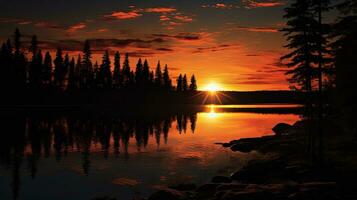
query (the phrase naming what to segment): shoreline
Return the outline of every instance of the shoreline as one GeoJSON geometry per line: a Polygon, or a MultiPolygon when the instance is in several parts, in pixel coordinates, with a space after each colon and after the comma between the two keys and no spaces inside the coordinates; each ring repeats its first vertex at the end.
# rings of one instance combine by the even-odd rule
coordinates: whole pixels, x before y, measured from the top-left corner
{"type": "Polygon", "coordinates": [[[357,187],[353,184],[357,177],[357,160],[344,163],[343,160],[351,160],[351,156],[357,158],[354,153],[348,151],[353,142],[347,133],[342,133],[338,135],[332,133],[341,130],[334,123],[328,122],[324,122],[325,134],[325,138],[332,139],[333,143],[324,145],[332,145],[323,150],[308,148],[310,135],[305,131],[309,123],[306,121],[298,121],[293,125],[281,123],[272,128],[275,135],[255,138],[244,138],[226,143],[215,143],[233,151],[246,153],[256,151],[263,154],[263,158],[254,159],[237,171],[228,176],[217,176],[213,177],[211,182],[200,186],[196,188],[195,185],[185,184],[160,190],[151,195],[147,200],[159,200],[163,199],[178,200],[236,200],[269,199],[273,200],[288,199],[294,200],[339,199],[357,199],[357,187]],[[348,147],[340,150],[341,145],[348,147]],[[343,155],[349,157],[344,159],[343,155]]]}

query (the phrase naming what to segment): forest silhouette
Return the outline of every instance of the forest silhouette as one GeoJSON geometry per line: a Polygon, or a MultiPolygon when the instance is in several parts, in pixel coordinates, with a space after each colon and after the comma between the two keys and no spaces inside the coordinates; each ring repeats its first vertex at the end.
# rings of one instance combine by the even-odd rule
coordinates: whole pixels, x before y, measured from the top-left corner
{"type": "Polygon", "coordinates": [[[128,52],[124,56],[124,61],[121,62],[122,57],[118,51],[114,53],[114,62],[112,67],[110,52],[106,50],[103,55],[101,64],[92,61],[92,53],[90,40],[85,41],[82,53],[76,57],[70,57],[68,53],[65,54],[59,46],[53,59],[49,50],[44,54],[39,46],[39,42],[36,35],[32,36],[30,45],[27,50],[21,40],[22,35],[18,29],[16,29],[13,36],[13,41],[10,39],[3,43],[0,52],[0,65],[3,70],[0,78],[1,92],[8,94],[1,100],[5,103],[12,104],[16,102],[20,104],[33,104],[37,105],[46,104],[93,104],[98,103],[103,104],[111,102],[116,102],[112,99],[119,99],[125,96],[129,100],[125,103],[144,102],[168,103],[172,101],[184,100],[187,96],[191,96],[197,92],[197,84],[196,77],[192,75],[189,81],[186,74],[180,74],[174,87],[173,81],[169,73],[169,69],[167,65],[162,68],[160,61],[157,64],[155,70],[151,70],[148,61],[140,58],[137,63],[135,69],[130,65],[128,52]]]}

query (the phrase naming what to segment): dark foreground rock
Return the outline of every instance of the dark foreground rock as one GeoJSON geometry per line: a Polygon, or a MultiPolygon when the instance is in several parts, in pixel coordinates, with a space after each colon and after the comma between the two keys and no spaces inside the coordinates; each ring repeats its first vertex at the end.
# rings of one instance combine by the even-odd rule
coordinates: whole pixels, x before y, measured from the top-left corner
{"type": "Polygon", "coordinates": [[[292,128],[293,126],[290,125],[285,123],[280,123],[278,124],[272,128],[272,129],[277,136],[285,135],[289,134],[289,132],[292,128]]]}

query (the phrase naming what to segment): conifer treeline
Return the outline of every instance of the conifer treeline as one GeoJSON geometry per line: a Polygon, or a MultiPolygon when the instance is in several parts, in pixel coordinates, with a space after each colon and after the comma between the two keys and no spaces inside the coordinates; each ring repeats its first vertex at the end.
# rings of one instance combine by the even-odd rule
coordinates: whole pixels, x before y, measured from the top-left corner
{"type": "Polygon", "coordinates": [[[65,55],[61,48],[57,48],[55,58],[52,58],[50,52],[43,53],[39,47],[37,37],[33,35],[29,49],[30,55],[27,57],[21,42],[22,35],[17,28],[14,35],[13,43],[9,38],[2,46],[0,52],[0,66],[2,69],[0,80],[1,89],[6,90],[18,91],[25,90],[56,90],[65,91],[76,90],[99,89],[108,90],[137,89],[184,92],[197,90],[196,78],[193,74],[188,85],[187,75],[180,74],[175,87],[172,82],[167,64],[162,68],[159,60],[154,72],[150,69],[148,61],[140,58],[137,63],[135,70],[130,65],[128,52],[125,54],[123,63],[121,60],[121,56],[118,51],[114,55],[113,68],[108,49],[104,52],[101,63],[96,62],[92,63],[92,53],[89,39],[84,42],[83,52],[76,57],[70,57],[67,52],[65,55]]]}

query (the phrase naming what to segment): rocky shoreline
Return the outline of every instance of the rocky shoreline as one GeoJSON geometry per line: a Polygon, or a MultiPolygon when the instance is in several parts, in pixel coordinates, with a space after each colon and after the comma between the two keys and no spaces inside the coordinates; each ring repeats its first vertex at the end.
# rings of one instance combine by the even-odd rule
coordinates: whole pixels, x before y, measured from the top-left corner
{"type": "Polygon", "coordinates": [[[275,134],[272,136],[265,136],[258,138],[246,138],[218,144],[233,151],[246,152],[257,151],[264,154],[264,158],[262,158],[250,161],[247,165],[229,176],[219,176],[213,177],[211,182],[196,188],[195,185],[190,184],[177,186],[160,190],[151,195],[147,200],[257,200],[274,200],[287,199],[296,200],[337,199],[357,199],[357,188],[354,183],[357,173],[356,163],[343,163],[343,156],[348,156],[347,160],[351,160],[351,156],[355,158],[355,147],[352,152],[350,146],[354,144],[345,133],[333,134],[336,130],[340,130],[329,123],[325,123],[324,126],[326,131],[325,140],[333,142],[326,143],[330,148],[324,152],[324,159],[314,156],[310,156],[312,150],[306,150],[307,144],[311,136],[305,131],[309,124],[305,121],[299,121],[292,125],[281,123],[272,128],[275,134]]]}

